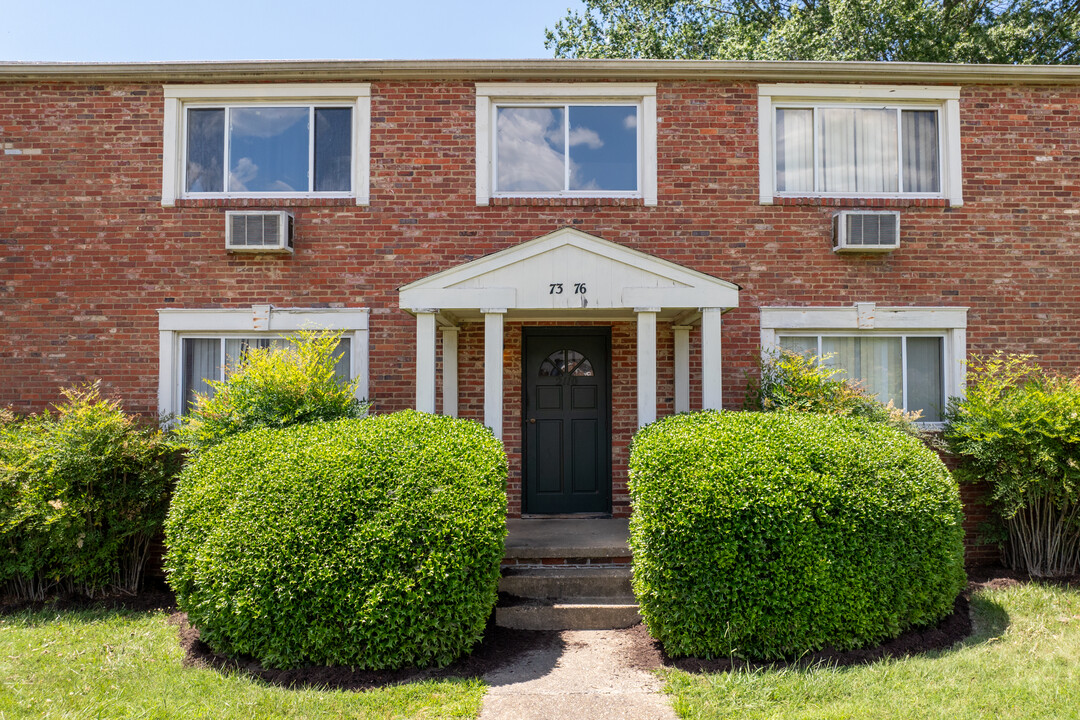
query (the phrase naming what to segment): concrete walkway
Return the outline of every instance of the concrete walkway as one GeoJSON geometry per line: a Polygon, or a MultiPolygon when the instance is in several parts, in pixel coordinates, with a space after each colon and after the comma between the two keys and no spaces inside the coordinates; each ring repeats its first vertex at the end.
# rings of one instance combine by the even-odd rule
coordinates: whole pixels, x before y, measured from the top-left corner
{"type": "Polygon", "coordinates": [[[490,687],[484,699],[480,720],[675,720],[676,716],[665,696],[659,693],[661,682],[656,676],[646,671],[629,666],[626,660],[630,640],[625,631],[611,630],[562,631],[552,643],[525,654],[509,666],[488,673],[483,679],[490,687]]]}

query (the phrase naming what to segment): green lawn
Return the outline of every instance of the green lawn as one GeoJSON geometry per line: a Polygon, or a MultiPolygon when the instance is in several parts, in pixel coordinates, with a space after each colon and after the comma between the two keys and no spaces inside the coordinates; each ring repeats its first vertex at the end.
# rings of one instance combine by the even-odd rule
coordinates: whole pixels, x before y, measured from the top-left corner
{"type": "Polygon", "coordinates": [[[364,692],[289,690],[267,685],[240,674],[223,675],[215,670],[184,668],[176,628],[167,624],[164,612],[121,612],[102,610],[37,612],[0,616],[0,720],[19,718],[95,718],[154,719],[203,718],[210,720],[266,718],[475,718],[478,713],[485,688],[480,681],[429,681],[364,692]]]}
{"type": "Polygon", "coordinates": [[[843,668],[820,667],[794,670],[743,671],[709,675],[695,675],[671,670],[665,674],[676,712],[683,718],[738,718],[742,720],[771,719],[912,718],[1047,719],[1080,718],[1080,590],[1030,584],[976,593],[972,599],[975,627],[974,636],[950,650],[906,659],[882,661],[867,666],[843,668]]]}

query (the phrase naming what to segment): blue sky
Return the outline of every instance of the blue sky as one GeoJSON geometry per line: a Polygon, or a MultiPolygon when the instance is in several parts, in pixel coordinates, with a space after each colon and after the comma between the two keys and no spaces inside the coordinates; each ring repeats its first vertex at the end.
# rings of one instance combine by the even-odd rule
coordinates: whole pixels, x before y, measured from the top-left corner
{"type": "Polygon", "coordinates": [[[0,61],[139,61],[275,59],[336,59],[533,58],[553,56],[543,45],[544,31],[573,8],[583,7],[581,0],[267,0],[180,0],[2,0],[0,18],[0,61]]]}

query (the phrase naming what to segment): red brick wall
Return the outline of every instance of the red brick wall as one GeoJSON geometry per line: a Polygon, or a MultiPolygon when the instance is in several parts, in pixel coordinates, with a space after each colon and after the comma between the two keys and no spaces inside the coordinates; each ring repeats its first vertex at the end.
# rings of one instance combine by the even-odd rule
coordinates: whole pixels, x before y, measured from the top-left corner
{"type": "MultiPolygon", "coordinates": [[[[411,406],[414,399],[412,319],[396,307],[398,286],[567,225],[741,285],[740,307],[723,316],[725,404],[736,409],[758,348],[759,305],[847,305],[860,300],[890,305],[969,305],[968,351],[1030,351],[1056,370],[1080,371],[1080,292],[1080,88],[1010,86],[964,87],[961,100],[964,207],[949,208],[939,201],[902,201],[902,249],[882,255],[856,256],[831,253],[830,217],[836,201],[788,201],[772,206],[758,205],[756,90],[754,83],[662,82],[658,85],[659,206],[646,208],[638,201],[498,201],[487,207],[475,206],[474,94],[470,82],[377,81],[372,84],[371,205],[363,208],[340,201],[261,201],[250,204],[292,208],[297,220],[297,250],[292,257],[227,255],[223,249],[224,209],[236,201],[180,201],[175,208],[161,208],[162,102],[160,85],[0,84],[0,404],[34,411],[57,399],[60,385],[99,378],[134,411],[153,413],[157,401],[157,308],[239,307],[262,302],[286,307],[359,306],[372,308],[370,391],[380,412],[411,406]]],[[[614,324],[616,512],[624,511],[625,454],[635,415],[633,324],[614,324]]],[[[461,333],[461,414],[481,417],[482,328],[468,324],[461,333]]],[[[507,450],[518,461],[520,327],[509,319],[506,336],[507,450]]],[[[672,409],[671,331],[660,327],[660,414],[672,409]]],[[[699,336],[693,333],[692,404],[700,404],[699,336]]]]}

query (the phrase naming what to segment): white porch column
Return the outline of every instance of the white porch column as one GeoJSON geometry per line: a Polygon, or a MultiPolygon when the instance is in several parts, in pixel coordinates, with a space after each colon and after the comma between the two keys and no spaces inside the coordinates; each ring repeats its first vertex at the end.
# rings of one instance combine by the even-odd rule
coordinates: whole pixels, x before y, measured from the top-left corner
{"type": "Polygon", "coordinates": [[[691,326],[672,326],[674,337],[674,350],[675,412],[688,412],[690,408],[690,379],[689,340],[691,326]]]}
{"type": "Polygon", "coordinates": [[[660,308],[634,308],[637,315],[637,392],[638,428],[656,420],[656,387],[657,383],[656,372],[656,318],[660,308]]]}
{"type": "Polygon", "coordinates": [[[720,410],[722,406],[721,318],[721,308],[702,308],[702,368],[703,372],[702,385],[702,408],[720,410]]]}
{"type": "Polygon", "coordinates": [[[442,340],[442,367],[443,371],[442,394],[442,413],[452,417],[458,417],[458,327],[442,327],[440,329],[442,340]]]}
{"type": "Polygon", "coordinates": [[[436,325],[435,312],[431,310],[416,310],[417,335],[416,340],[416,409],[423,412],[434,413],[436,409],[436,378],[435,374],[436,362],[436,325]]]}
{"type": "Polygon", "coordinates": [[[485,382],[484,405],[484,424],[491,428],[496,438],[502,439],[503,431],[503,315],[506,309],[481,309],[485,322],[485,382]]]}

